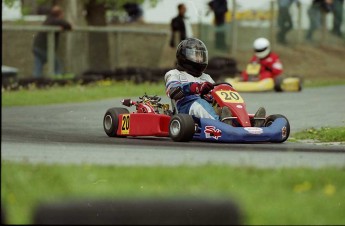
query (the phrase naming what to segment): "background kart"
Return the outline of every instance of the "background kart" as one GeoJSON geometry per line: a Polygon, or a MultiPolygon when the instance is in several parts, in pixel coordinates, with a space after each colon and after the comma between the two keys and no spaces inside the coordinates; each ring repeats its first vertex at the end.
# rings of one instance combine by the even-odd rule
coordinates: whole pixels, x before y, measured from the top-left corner
{"type": "Polygon", "coordinates": [[[217,142],[236,142],[240,143],[249,142],[283,142],[288,139],[290,132],[290,127],[288,119],[285,116],[277,114],[262,118],[257,118],[252,114],[247,114],[245,102],[238,92],[229,83],[218,83],[210,93],[214,109],[219,112],[222,107],[227,106],[230,110],[233,116],[226,119],[231,121],[231,125],[215,120],[202,118],[200,119],[187,114],[179,114],[176,109],[174,101],[172,101],[173,109],[169,109],[169,104],[160,104],[161,98],[156,96],[150,97],[145,94],[139,101],[133,101],[129,99],[122,100],[122,104],[128,107],[132,106],[136,106],[136,111],[131,113],[127,108],[111,108],[107,110],[104,116],[103,125],[105,133],[110,137],[145,136],[170,137],[175,141],[181,142],[195,140],[217,142]],[[259,120],[263,122],[263,127],[253,127],[254,123],[259,120]]]}
{"type": "Polygon", "coordinates": [[[274,79],[270,78],[265,79],[261,80],[258,80],[260,69],[260,64],[254,63],[249,63],[247,66],[246,71],[249,77],[249,81],[241,81],[241,78],[226,78],[225,81],[231,84],[235,87],[237,91],[242,92],[261,92],[266,91],[287,92],[292,92],[301,91],[303,82],[302,78],[299,76],[293,76],[281,75],[274,79]]]}

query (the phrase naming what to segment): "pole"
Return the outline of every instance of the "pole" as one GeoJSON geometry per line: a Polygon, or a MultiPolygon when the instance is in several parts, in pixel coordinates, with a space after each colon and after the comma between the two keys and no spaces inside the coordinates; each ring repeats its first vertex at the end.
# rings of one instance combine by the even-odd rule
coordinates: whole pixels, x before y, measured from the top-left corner
{"type": "Polygon", "coordinates": [[[199,10],[198,15],[198,37],[203,40],[204,38],[202,35],[202,12],[203,11],[199,10]]]}
{"type": "Polygon", "coordinates": [[[232,0],[232,22],[231,20],[232,26],[232,39],[231,48],[230,52],[232,57],[236,57],[237,38],[237,29],[236,12],[236,6],[237,8],[236,0],[232,0]]]}
{"type": "Polygon", "coordinates": [[[48,40],[47,56],[48,60],[48,76],[50,76],[54,75],[54,69],[55,63],[54,65],[55,59],[55,33],[54,31],[50,31],[47,36],[48,40]]]}
{"type": "Polygon", "coordinates": [[[297,42],[299,45],[302,41],[302,5],[300,4],[298,4],[298,9],[297,7],[298,12],[297,23],[297,42]]]}
{"type": "Polygon", "coordinates": [[[271,0],[270,3],[270,17],[271,15],[270,20],[270,40],[272,44],[272,48],[274,49],[275,45],[275,4],[274,0],[271,0]]]}
{"type": "Polygon", "coordinates": [[[116,32],[112,32],[110,33],[109,34],[109,49],[110,67],[113,69],[118,68],[117,62],[116,57],[117,59],[117,34],[116,32]],[[111,51],[114,50],[116,51],[111,51]]]}
{"type": "Polygon", "coordinates": [[[119,67],[120,63],[120,55],[121,47],[122,37],[121,32],[115,32],[117,33],[116,38],[117,36],[116,41],[115,57],[115,64],[117,68],[119,67]]]}
{"type": "Polygon", "coordinates": [[[326,17],[326,13],[322,13],[322,29],[321,42],[323,45],[326,41],[327,35],[327,30],[326,17]]]}

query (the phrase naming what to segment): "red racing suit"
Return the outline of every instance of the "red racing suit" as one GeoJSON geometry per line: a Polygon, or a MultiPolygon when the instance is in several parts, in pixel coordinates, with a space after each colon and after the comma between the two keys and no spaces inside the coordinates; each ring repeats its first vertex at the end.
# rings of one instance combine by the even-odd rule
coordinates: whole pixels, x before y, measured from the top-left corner
{"type": "MultiPolygon", "coordinates": [[[[261,65],[260,70],[258,77],[260,77],[257,79],[262,80],[267,78],[271,78],[275,79],[278,76],[283,72],[283,67],[278,55],[272,52],[268,55],[268,56],[262,59],[258,58],[255,54],[250,61],[250,63],[256,62],[260,64],[261,65]]],[[[249,76],[246,70],[242,72],[242,76],[244,82],[249,80],[249,76]]]]}

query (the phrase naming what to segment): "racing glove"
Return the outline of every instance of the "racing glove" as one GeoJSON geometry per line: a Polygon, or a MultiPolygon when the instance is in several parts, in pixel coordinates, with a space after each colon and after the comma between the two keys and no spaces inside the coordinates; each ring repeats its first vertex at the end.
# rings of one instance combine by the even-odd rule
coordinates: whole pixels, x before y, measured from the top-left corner
{"type": "Polygon", "coordinates": [[[190,92],[194,94],[198,94],[203,95],[207,94],[208,92],[214,88],[213,84],[209,82],[204,82],[200,84],[201,83],[198,83],[194,82],[190,84],[190,92]]]}
{"type": "Polygon", "coordinates": [[[213,99],[214,100],[212,95],[208,93],[209,94],[204,95],[203,98],[204,99],[208,102],[211,103],[213,103],[213,99]]]}

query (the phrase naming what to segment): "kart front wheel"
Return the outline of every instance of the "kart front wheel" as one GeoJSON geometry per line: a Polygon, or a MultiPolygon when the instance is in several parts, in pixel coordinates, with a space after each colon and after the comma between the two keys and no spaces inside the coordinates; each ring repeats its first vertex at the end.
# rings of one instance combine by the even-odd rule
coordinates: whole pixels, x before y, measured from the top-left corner
{"type": "Polygon", "coordinates": [[[266,127],[270,126],[276,119],[280,118],[284,118],[286,120],[286,124],[285,125],[282,129],[282,135],[283,139],[279,141],[278,142],[278,143],[282,143],[286,141],[288,139],[290,132],[290,125],[288,120],[284,115],[276,114],[274,115],[270,115],[267,117],[266,118],[264,125],[266,127]]]}
{"type": "Polygon", "coordinates": [[[180,142],[186,142],[192,140],[193,137],[195,132],[195,124],[194,120],[192,116],[187,114],[178,114],[173,116],[172,116],[170,121],[169,128],[169,135],[173,141],[180,142]]]}
{"type": "Polygon", "coordinates": [[[124,108],[111,108],[107,110],[104,116],[103,123],[103,127],[106,134],[110,137],[116,137],[117,135],[118,123],[119,115],[122,114],[127,114],[129,113],[128,109],[124,108]]]}

